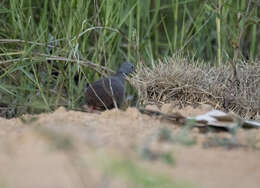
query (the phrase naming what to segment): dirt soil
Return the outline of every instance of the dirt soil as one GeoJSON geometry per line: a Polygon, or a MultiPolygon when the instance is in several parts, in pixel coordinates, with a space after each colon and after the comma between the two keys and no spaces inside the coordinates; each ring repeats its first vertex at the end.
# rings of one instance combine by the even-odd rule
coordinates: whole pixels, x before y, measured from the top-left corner
{"type": "MultiPolygon", "coordinates": [[[[228,188],[232,187],[241,188],[259,188],[260,182],[260,130],[256,129],[247,130],[239,129],[235,136],[225,132],[200,131],[197,127],[189,130],[166,120],[162,120],[142,114],[135,108],[129,108],[125,111],[115,110],[106,111],[101,113],[91,113],[68,111],[63,108],[59,108],[55,112],[37,115],[25,115],[19,118],[9,120],[0,118],[0,187],[7,188],[11,187],[28,188],[44,188],[107,187],[115,188],[132,187],[169,187],[228,188]]],[[[183,115],[196,115],[209,110],[207,106],[195,109],[188,107],[180,111],[183,115]]],[[[177,111],[166,105],[160,109],[165,112],[177,111]]],[[[154,105],[149,107],[156,109],[154,105]]]]}

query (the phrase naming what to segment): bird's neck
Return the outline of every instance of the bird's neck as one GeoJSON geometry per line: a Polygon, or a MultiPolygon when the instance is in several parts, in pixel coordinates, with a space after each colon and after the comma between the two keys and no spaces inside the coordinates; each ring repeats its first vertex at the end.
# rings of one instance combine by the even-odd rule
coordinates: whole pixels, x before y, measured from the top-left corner
{"type": "Polygon", "coordinates": [[[114,75],[118,77],[123,81],[125,80],[126,74],[121,72],[118,72],[114,75]]]}

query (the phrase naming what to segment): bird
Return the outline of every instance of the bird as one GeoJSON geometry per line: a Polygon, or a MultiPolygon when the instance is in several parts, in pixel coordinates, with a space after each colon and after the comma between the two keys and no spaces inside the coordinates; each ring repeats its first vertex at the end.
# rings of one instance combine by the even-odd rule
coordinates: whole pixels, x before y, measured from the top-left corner
{"type": "Polygon", "coordinates": [[[109,77],[104,77],[96,81],[91,84],[87,84],[86,88],[85,89],[85,102],[87,106],[92,110],[90,111],[97,110],[107,110],[120,107],[124,101],[125,95],[125,80],[126,76],[133,72],[134,68],[133,64],[127,61],[122,63],[118,71],[113,75],[109,77]]]}

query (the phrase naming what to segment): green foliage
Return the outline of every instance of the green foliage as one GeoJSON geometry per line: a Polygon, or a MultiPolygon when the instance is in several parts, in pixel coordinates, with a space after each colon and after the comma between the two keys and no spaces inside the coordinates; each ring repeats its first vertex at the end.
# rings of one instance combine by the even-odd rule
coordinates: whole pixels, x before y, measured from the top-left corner
{"type": "Polygon", "coordinates": [[[154,188],[158,187],[167,188],[178,188],[183,188],[194,187],[189,183],[181,182],[172,180],[172,178],[168,177],[157,172],[149,171],[138,164],[130,160],[120,160],[116,161],[115,159],[109,166],[108,164],[107,170],[109,174],[109,175],[114,174],[114,175],[122,177],[127,180],[135,187],[142,188],[154,188]]]}
{"type": "Polygon", "coordinates": [[[241,43],[241,56],[253,60],[260,57],[259,29],[259,3],[252,1],[247,19],[244,19],[248,1],[244,0],[211,1],[193,0],[139,0],[135,1],[111,0],[92,1],[88,0],[37,0],[1,0],[0,5],[0,65],[0,107],[15,108],[15,114],[29,112],[33,113],[52,110],[62,105],[72,109],[77,108],[82,104],[83,90],[87,81],[91,82],[99,76],[94,70],[82,65],[76,61],[72,62],[67,59],[91,61],[98,65],[103,65],[115,70],[123,60],[129,60],[135,63],[140,61],[147,62],[148,66],[152,65],[155,59],[179,53],[190,55],[196,59],[202,59],[213,62],[217,59],[221,63],[233,57],[234,45],[238,40],[239,32],[244,28],[241,43]],[[63,61],[46,60],[46,56],[64,57],[63,61]]]}

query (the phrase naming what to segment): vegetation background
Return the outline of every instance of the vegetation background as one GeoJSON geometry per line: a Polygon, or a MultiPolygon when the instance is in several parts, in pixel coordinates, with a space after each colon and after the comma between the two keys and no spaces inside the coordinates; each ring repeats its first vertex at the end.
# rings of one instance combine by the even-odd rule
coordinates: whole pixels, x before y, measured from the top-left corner
{"type": "Polygon", "coordinates": [[[196,60],[217,66],[231,61],[253,63],[260,57],[260,1],[254,0],[124,0],[0,0],[0,110],[1,116],[10,117],[27,112],[34,113],[52,110],[62,105],[70,109],[75,109],[81,107],[83,100],[83,92],[86,82],[90,82],[98,78],[100,73],[109,73],[111,69],[115,70],[123,60],[129,60],[137,64],[142,62],[151,67],[155,64],[157,59],[178,54],[182,54],[191,59],[191,63],[196,60]],[[103,66],[110,68],[105,70],[103,66]]]}

